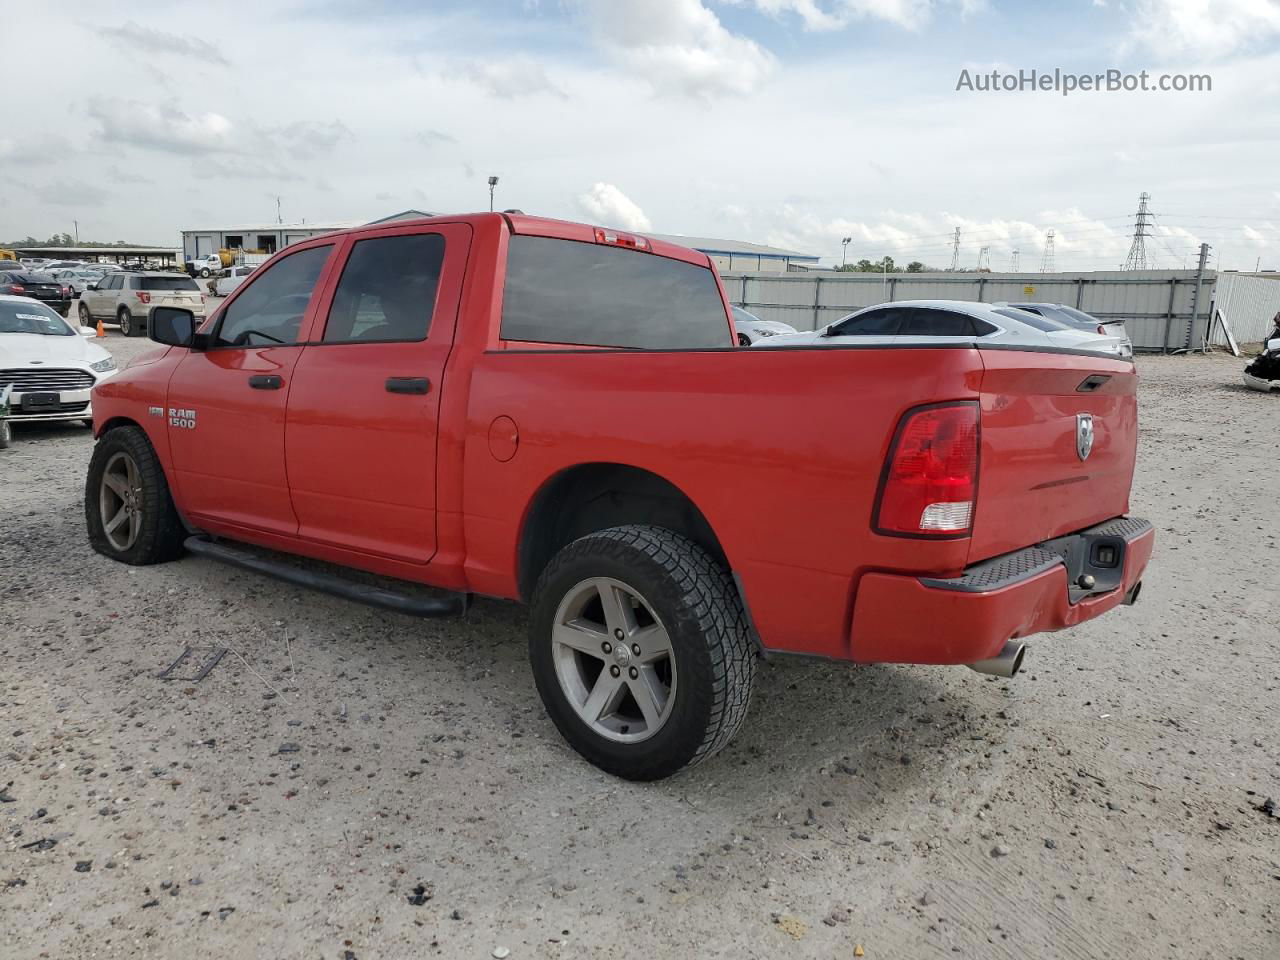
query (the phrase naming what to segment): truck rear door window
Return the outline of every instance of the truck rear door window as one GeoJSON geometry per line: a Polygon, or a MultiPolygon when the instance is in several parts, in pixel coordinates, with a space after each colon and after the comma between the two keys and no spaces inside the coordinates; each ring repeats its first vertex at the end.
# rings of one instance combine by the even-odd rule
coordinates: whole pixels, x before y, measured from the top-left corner
{"type": "Polygon", "coordinates": [[[691,349],[731,347],[727,313],[714,275],[710,269],[644,252],[604,245],[533,236],[513,236],[510,240],[500,333],[504,340],[611,347],[659,349],[691,349]]]}

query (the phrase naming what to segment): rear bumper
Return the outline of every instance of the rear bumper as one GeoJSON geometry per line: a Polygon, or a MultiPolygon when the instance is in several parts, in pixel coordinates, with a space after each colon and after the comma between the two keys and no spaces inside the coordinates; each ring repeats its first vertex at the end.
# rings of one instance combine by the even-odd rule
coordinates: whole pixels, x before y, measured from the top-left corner
{"type": "Polygon", "coordinates": [[[1087,530],[983,562],[967,569],[960,578],[942,579],[872,572],[863,576],[857,590],[851,632],[852,657],[855,661],[939,664],[968,664],[995,656],[1007,640],[1062,629],[1103,614],[1123,602],[1143,576],[1153,548],[1155,534],[1149,522],[1135,518],[1120,518],[1087,530]],[[1095,550],[1110,546],[1119,554],[1115,567],[1101,568],[1090,565],[1095,550]],[[1089,592],[1071,583],[1069,577],[1095,576],[1096,586],[1089,592]]]}

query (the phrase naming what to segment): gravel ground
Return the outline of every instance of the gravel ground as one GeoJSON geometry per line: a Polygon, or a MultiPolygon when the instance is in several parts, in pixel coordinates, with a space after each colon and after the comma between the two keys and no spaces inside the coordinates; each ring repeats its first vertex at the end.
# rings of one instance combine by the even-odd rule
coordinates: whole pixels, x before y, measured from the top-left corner
{"type": "MultiPolygon", "coordinates": [[[[1280,528],[1280,399],[1238,387],[1240,360],[1196,357],[1142,359],[1142,442],[1132,508],[1156,523],[1159,539],[1141,604],[1032,645],[1023,675],[1006,682],[961,669],[778,662],[763,665],[750,718],[737,740],[716,759],[664,783],[636,786],[601,775],[565,747],[544,715],[526,666],[523,609],[480,601],[464,621],[423,623],[298,590],[195,558],[139,570],[111,563],[87,548],[80,496],[92,439],[82,427],[23,428],[0,458],[0,632],[1,896],[5,957],[494,957],[850,957],[923,958],[1280,957],[1280,821],[1260,808],[1280,791],[1277,532],[1280,528]],[[200,683],[155,678],[187,645],[226,646],[230,652],[200,683]]],[[[125,356],[148,346],[112,333],[107,346],[125,356]]]]}

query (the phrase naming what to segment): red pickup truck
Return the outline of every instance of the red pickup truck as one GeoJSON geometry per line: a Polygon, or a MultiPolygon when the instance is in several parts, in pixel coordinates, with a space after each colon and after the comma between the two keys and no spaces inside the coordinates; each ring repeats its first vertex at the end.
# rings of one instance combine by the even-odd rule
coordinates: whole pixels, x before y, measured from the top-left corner
{"type": "Polygon", "coordinates": [[[85,487],[89,538],[96,551],[129,564],[159,563],[189,551],[366,602],[427,617],[462,612],[471,593],[530,603],[529,651],[535,683],[553,721],[574,749],[605,770],[632,779],[661,778],[722,748],[745,717],[757,656],[792,652],[863,663],[965,664],[1007,677],[1018,671],[1024,636],[1069,626],[1136,599],[1154,540],[1150,523],[1126,516],[1136,445],[1136,372],[1128,361],[1051,349],[983,347],[972,342],[762,350],[738,347],[725,294],[709,257],[668,243],[584,225],[517,215],[477,214],[372,226],[313,238],[275,254],[204,321],[173,307],[152,312],[150,335],[165,346],[94,389],[96,443],[85,487]],[[299,564],[284,553],[326,562],[299,564]]]}

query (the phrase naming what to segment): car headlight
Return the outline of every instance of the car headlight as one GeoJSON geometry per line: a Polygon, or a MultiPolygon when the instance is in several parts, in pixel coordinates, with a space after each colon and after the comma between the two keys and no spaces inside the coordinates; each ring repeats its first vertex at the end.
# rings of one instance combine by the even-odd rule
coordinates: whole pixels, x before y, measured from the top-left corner
{"type": "Polygon", "coordinates": [[[106,372],[117,369],[117,365],[114,357],[108,357],[104,359],[90,364],[91,369],[97,372],[106,372]]]}

